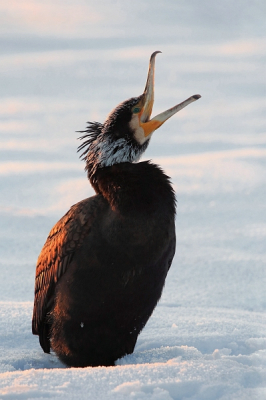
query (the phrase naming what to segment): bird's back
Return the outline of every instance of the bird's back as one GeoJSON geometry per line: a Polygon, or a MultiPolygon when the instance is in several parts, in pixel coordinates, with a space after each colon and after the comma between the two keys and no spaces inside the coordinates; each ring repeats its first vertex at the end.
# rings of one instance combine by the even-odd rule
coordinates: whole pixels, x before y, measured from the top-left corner
{"type": "MultiPolygon", "coordinates": [[[[161,295],[167,273],[175,252],[175,230],[174,226],[175,200],[174,194],[168,179],[156,165],[145,162],[136,164],[125,163],[101,170],[97,178],[97,190],[101,193],[72,207],[72,214],[64,216],[51,232],[55,232],[49,240],[57,243],[57,251],[53,243],[53,252],[68,255],[68,263],[66,268],[61,267],[61,274],[58,274],[58,267],[49,260],[49,241],[44,247],[39,259],[42,265],[50,265],[50,274],[58,283],[52,282],[46,291],[46,304],[50,302],[49,319],[44,308],[41,322],[49,329],[49,335],[52,348],[66,364],[75,366],[98,365],[113,365],[116,359],[133,351],[139,333],[148,320],[161,295]]],[[[36,310],[41,309],[37,301],[36,310]]]]}

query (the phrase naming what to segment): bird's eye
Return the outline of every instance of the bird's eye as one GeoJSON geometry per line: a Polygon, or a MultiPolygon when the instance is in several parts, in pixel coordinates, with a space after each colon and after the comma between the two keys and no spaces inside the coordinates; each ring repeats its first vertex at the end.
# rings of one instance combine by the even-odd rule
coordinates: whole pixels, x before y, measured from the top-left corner
{"type": "Polygon", "coordinates": [[[134,111],[132,112],[136,114],[140,112],[140,108],[139,107],[135,107],[133,110],[134,111]]]}

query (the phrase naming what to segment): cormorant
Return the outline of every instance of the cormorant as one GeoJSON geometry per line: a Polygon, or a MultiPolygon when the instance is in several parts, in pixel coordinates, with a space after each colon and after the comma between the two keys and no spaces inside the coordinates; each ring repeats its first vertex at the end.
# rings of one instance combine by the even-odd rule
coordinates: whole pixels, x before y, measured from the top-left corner
{"type": "Polygon", "coordinates": [[[72,206],[53,228],[50,233],[37,261],[35,285],[35,296],[32,325],[33,334],[39,335],[40,344],[44,352],[49,353],[51,348],[63,363],[69,366],[79,367],[94,366],[113,366],[117,359],[133,352],[138,335],[147,322],[161,296],[166,277],[175,252],[175,194],[169,179],[159,166],[148,161],[136,163],[147,147],[153,132],[175,113],[202,96],[195,95],[176,106],[150,119],[154,98],[154,80],[155,58],[157,51],[151,55],[146,86],[143,94],[123,102],[114,109],[103,124],[90,121],[84,136],[79,139],[86,139],[78,148],[84,152],[81,156],[86,162],[86,168],[90,182],[97,194],[72,206]]]}

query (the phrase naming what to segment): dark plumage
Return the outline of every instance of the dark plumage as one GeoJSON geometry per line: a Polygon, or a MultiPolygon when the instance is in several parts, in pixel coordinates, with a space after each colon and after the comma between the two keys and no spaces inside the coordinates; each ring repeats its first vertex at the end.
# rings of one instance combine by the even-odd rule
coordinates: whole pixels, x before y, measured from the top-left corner
{"type": "MultiPolygon", "coordinates": [[[[135,163],[146,149],[152,134],[169,116],[169,112],[174,113],[183,107],[178,105],[176,110],[171,109],[150,120],[153,98],[154,53],[151,57],[150,66],[146,87],[143,95],[126,101],[117,107],[110,115],[104,124],[90,123],[82,139],[86,139],[78,150],[82,150],[89,179],[97,195],[75,204],[51,231],[37,261],[35,287],[35,296],[32,326],[33,334],[39,335],[40,344],[45,352],[49,353],[51,348],[66,365],[78,367],[106,365],[113,365],[118,358],[133,352],[138,335],[145,325],[161,296],[163,286],[175,252],[175,196],[169,179],[158,166],[148,162],[135,163]]],[[[184,106],[197,99],[197,95],[180,104],[184,106]]]]}

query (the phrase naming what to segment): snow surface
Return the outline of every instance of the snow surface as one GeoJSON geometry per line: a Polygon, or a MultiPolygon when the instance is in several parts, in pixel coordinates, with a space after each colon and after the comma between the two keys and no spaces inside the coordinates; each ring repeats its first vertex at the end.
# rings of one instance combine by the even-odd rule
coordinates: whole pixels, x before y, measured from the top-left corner
{"type": "Polygon", "coordinates": [[[224,0],[216,3],[210,0],[129,2],[120,0],[110,3],[105,0],[94,2],[49,0],[45,2],[11,0],[1,5],[0,72],[0,252],[0,399],[70,399],[235,400],[266,399],[266,174],[266,77],[265,73],[266,47],[265,24],[266,3],[262,1],[245,2],[224,0]],[[104,121],[105,116],[122,100],[142,93],[145,85],[149,55],[157,49],[164,53],[157,56],[156,67],[154,115],[199,92],[202,98],[177,114],[154,134],[145,157],[161,165],[171,177],[177,194],[178,205],[176,222],[177,252],[161,299],[151,318],[138,339],[134,353],[117,361],[116,367],[75,369],[64,367],[55,356],[43,354],[36,337],[31,334],[31,320],[36,259],[51,227],[74,203],[93,194],[76,152],[76,130],[84,129],[86,120],[104,121]]]}

